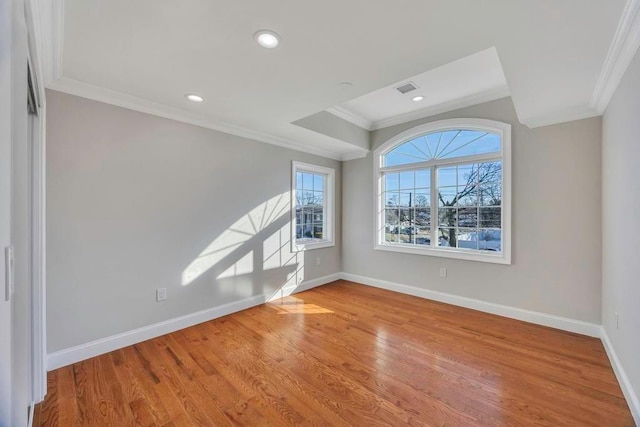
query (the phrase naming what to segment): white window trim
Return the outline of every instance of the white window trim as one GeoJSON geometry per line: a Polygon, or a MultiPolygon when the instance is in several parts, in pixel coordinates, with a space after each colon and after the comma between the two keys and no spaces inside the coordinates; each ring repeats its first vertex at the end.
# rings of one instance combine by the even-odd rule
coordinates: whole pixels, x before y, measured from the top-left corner
{"type": "MultiPolygon", "coordinates": [[[[432,122],[417,126],[401,133],[386,141],[374,151],[374,166],[373,170],[374,178],[374,249],[388,251],[483,262],[502,264],[511,264],[511,185],[512,177],[511,160],[511,124],[485,119],[467,118],[469,119],[451,119],[432,122]],[[426,247],[418,247],[414,245],[386,244],[382,237],[384,214],[381,177],[383,172],[430,167],[432,172],[431,187],[437,189],[437,179],[434,166],[441,166],[447,163],[478,162],[490,159],[496,159],[501,155],[503,173],[502,188],[502,252],[498,254],[486,252],[434,246],[426,247]],[[435,132],[461,129],[491,132],[501,136],[501,153],[494,153],[460,157],[452,159],[447,159],[383,168],[382,163],[382,156],[400,144],[425,134],[435,132]]],[[[432,228],[433,230],[437,206],[432,196],[431,210],[432,228]]]]}
{"type": "Polygon", "coordinates": [[[291,198],[291,244],[293,252],[317,249],[335,246],[335,224],[334,220],[335,216],[335,205],[334,201],[335,195],[335,170],[331,168],[294,161],[293,160],[292,165],[291,198]],[[324,174],[326,178],[323,202],[323,231],[325,238],[321,239],[308,240],[303,242],[298,242],[296,238],[296,214],[295,210],[296,202],[296,172],[300,171],[309,172],[319,174],[324,174]]]}

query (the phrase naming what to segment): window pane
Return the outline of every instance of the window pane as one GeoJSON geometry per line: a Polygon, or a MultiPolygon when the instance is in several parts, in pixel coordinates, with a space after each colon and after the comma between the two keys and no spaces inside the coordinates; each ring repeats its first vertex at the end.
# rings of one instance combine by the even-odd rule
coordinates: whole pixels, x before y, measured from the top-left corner
{"type": "Polygon", "coordinates": [[[303,172],[302,175],[302,188],[305,190],[313,190],[313,175],[310,173],[303,172]]]}
{"type": "Polygon", "coordinates": [[[501,206],[502,191],[502,187],[501,183],[487,183],[481,185],[479,193],[479,206],[501,206]]]}
{"type": "Polygon", "coordinates": [[[430,246],[431,242],[430,241],[430,231],[428,230],[420,230],[417,235],[416,233],[415,240],[415,244],[417,245],[426,246],[430,246]]]}
{"type": "Polygon", "coordinates": [[[456,175],[457,177],[457,170],[455,166],[453,167],[446,167],[438,168],[438,187],[453,186],[457,185],[456,175]]]}
{"type": "Polygon", "coordinates": [[[402,227],[408,225],[407,223],[409,222],[412,217],[413,212],[413,208],[402,208],[402,206],[399,210],[400,226],[402,227]]]}
{"type": "Polygon", "coordinates": [[[399,206],[400,200],[400,194],[397,192],[386,192],[384,196],[385,206],[390,207],[388,206],[392,206],[396,207],[399,206]]]}
{"type": "Polygon", "coordinates": [[[312,219],[314,223],[323,223],[323,209],[321,208],[315,208],[313,211],[313,217],[312,219]]]}
{"type": "Polygon", "coordinates": [[[416,188],[430,188],[431,184],[430,182],[431,178],[431,173],[429,169],[424,169],[420,170],[416,170],[416,188]]]}
{"type": "Polygon", "coordinates": [[[319,239],[323,239],[324,234],[323,233],[323,228],[322,224],[317,224],[313,226],[313,238],[319,239]]]}
{"type": "Polygon", "coordinates": [[[502,161],[498,161],[494,162],[480,163],[478,173],[480,183],[498,182],[502,181],[502,161]]]}
{"type": "Polygon", "coordinates": [[[481,131],[462,130],[455,133],[453,137],[448,139],[450,142],[439,150],[437,157],[441,159],[489,153],[495,152],[499,152],[501,148],[501,144],[499,135],[492,134],[481,131]]]}
{"type": "Polygon", "coordinates": [[[306,206],[312,204],[313,200],[313,192],[311,191],[301,190],[296,193],[296,195],[297,203],[301,206],[306,206]]]}
{"type": "Polygon", "coordinates": [[[428,229],[431,223],[430,208],[415,208],[415,214],[414,221],[415,225],[421,229],[428,229]]]}
{"type": "Polygon", "coordinates": [[[428,150],[424,136],[420,136],[410,141],[403,143],[385,155],[383,157],[383,166],[391,166],[407,164],[428,161],[431,157],[428,150]]]}
{"type": "Polygon", "coordinates": [[[480,250],[496,251],[499,252],[501,251],[501,230],[497,229],[486,229],[478,231],[478,245],[480,250]]]}
{"type": "Polygon", "coordinates": [[[453,144],[456,144],[456,140],[459,136],[461,132],[456,130],[441,132],[440,145],[437,153],[436,154],[436,158],[442,158],[456,146],[452,147],[453,144]]]}
{"type": "Polygon", "coordinates": [[[414,189],[415,182],[414,179],[415,174],[414,171],[406,171],[400,173],[400,188],[401,190],[406,189],[414,189]]]}
{"type": "Polygon", "coordinates": [[[465,249],[471,249],[478,250],[478,234],[477,229],[461,228],[458,230],[457,241],[457,247],[465,249]]]}
{"type": "Polygon", "coordinates": [[[407,192],[401,192],[399,201],[401,207],[408,207],[413,206],[413,201],[414,203],[413,197],[414,197],[413,193],[407,192]]]}
{"type": "Polygon", "coordinates": [[[312,202],[314,206],[323,206],[324,202],[324,196],[323,192],[318,191],[314,191],[316,192],[313,192],[313,200],[312,202]]]}
{"type": "Polygon", "coordinates": [[[298,225],[296,227],[296,238],[299,239],[303,237],[302,228],[302,226],[298,225]]]}
{"type": "Polygon", "coordinates": [[[477,208],[458,208],[458,226],[461,227],[474,227],[474,228],[478,226],[478,212],[477,208]]]}
{"type": "Polygon", "coordinates": [[[398,190],[399,188],[399,174],[397,173],[390,173],[385,175],[385,188],[387,191],[398,190]]]}
{"type": "Polygon", "coordinates": [[[428,192],[416,192],[415,194],[414,201],[413,205],[417,207],[426,207],[430,206],[430,193],[428,192]]]}
{"type": "Polygon", "coordinates": [[[303,183],[303,177],[302,179],[303,173],[301,172],[296,172],[296,189],[301,191],[303,183]]]}
{"type": "Polygon", "coordinates": [[[456,247],[456,228],[440,228],[438,231],[438,246],[445,247],[456,247]]]}
{"type": "Polygon", "coordinates": [[[457,206],[477,206],[478,202],[477,197],[477,187],[475,185],[467,187],[458,187],[456,196],[457,200],[457,206]]]}
{"type": "Polygon", "coordinates": [[[475,164],[467,164],[463,165],[458,165],[458,173],[457,175],[458,179],[458,186],[467,186],[476,184],[478,180],[478,166],[475,164]]]}
{"type": "Polygon", "coordinates": [[[399,209],[385,209],[385,216],[384,220],[385,226],[384,233],[386,242],[397,242],[397,237],[399,229],[399,209]]]}
{"type": "Polygon", "coordinates": [[[457,213],[455,208],[440,208],[438,211],[438,223],[440,227],[457,227],[457,213]]]}
{"type": "Polygon", "coordinates": [[[441,187],[438,191],[438,206],[453,206],[454,204],[455,198],[457,194],[456,187],[441,187]]]}
{"type": "Polygon", "coordinates": [[[405,244],[409,244],[413,243],[413,237],[411,233],[410,228],[408,225],[402,225],[398,233],[398,243],[405,244]]]}
{"type": "Polygon", "coordinates": [[[314,179],[313,186],[314,191],[323,191],[324,189],[324,177],[325,176],[316,174],[313,178],[314,179]]]}
{"type": "Polygon", "coordinates": [[[494,207],[484,208],[484,207],[479,209],[480,225],[481,228],[501,228],[501,216],[502,208],[492,208],[494,207]]]}

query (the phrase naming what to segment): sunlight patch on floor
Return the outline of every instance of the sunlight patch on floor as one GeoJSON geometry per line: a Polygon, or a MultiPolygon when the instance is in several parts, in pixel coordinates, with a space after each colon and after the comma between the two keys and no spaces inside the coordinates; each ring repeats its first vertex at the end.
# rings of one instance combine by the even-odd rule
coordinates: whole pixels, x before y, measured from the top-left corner
{"type": "Polygon", "coordinates": [[[278,314],[331,314],[333,311],[312,303],[305,303],[302,299],[292,296],[287,296],[270,302],[266,305],[276,310],[278,314]]]}

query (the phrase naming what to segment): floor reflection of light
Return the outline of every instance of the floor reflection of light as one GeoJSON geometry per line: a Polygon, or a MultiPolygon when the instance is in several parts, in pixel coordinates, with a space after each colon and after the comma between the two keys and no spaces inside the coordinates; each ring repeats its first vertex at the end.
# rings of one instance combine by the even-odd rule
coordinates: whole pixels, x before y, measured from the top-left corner
{"type": "Polygon", "coordinates": [[[328,314],[333,313],[333,311],[312,303],[305,303],[304,300],[295,297],[290,296],[269,302],[268,306],[275,309],[278,314],[328,314]]]}
{"type": "Polygon", "coordinates": [[[288,212],[290,208],[290,192],[285,192],[256,207],[250,212],[243,216],[215,239],[196,257],[182,273],[182,285],[185,286],[191,283],[261,231],[288,212]]]}

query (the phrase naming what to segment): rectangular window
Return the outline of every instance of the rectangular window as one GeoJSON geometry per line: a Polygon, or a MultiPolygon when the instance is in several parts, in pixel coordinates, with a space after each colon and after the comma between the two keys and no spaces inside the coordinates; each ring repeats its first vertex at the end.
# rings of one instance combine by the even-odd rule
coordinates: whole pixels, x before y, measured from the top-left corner
{"type": "Polygon", "coordinates": [[[293,162],[292,185],[292,221],[293,249],[298,251],[331,246],[334,246],[333,229],[333,201],[335,189],[335,171],[329,168],[297,162],[293,162]]]}

